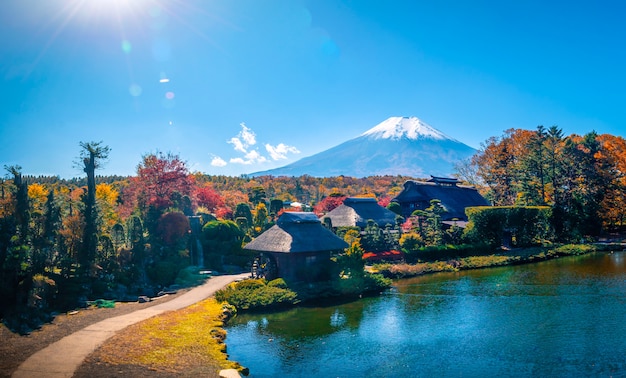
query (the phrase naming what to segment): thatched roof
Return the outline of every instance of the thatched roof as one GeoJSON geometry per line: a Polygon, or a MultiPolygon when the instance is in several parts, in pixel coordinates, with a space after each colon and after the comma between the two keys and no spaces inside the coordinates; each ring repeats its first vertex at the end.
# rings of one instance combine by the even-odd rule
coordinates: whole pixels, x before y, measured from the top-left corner
{"type": "Polygon", "coordinates": [[[246,245],[244,249],[262,252],[270,252],[293,253],[316,252],[342,250],[349,245],[343,240],[324,227],[314,213],[304,212],[285,212],[279,218],[276,224],[246,245]]]}
{"type": "MultiPolygon", "coordinates": [[[[391,201],[404,205],[413,203],[416,204],[422,203],[427,204],[433,199],[437,199],[441,201],[441,205],[445,208],[446,212],[443,217],[444,220],[450,220],[457,219],[466,220],[465,208],[475,206],[490,206],[489,202],[473,187],[457,185],[457,181],[453,179],[433,178],[431,182],[423,182],[411,180],[405,181],[403,190],[391,201]]],[[[405,210],[405,206],[403,206],[403,211],[405,210]]]]}
{"type": "Polygon", "coordinates": [[[366,228],[368,219],[376,222],[380,228],[389,225],[394,225],[396,221],[396,214],[386,208],[379,205],[375,198],[361,198],[349,197],[344,200],[343,204],[334,209],[321,218],[323,222],[326,218],[330,218],[332,227],[355,227],[366,228]]]}

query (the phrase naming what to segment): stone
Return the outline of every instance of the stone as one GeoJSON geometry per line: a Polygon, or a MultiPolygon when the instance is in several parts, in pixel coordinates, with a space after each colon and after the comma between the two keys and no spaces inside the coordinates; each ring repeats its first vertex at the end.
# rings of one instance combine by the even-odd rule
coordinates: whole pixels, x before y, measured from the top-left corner
{"type": "Polygon", "coordinates": [[[241,378],[241,376],[237,370],[235,369],[224,369],[219,372],[219,377],[222,378],[241,378]]]}

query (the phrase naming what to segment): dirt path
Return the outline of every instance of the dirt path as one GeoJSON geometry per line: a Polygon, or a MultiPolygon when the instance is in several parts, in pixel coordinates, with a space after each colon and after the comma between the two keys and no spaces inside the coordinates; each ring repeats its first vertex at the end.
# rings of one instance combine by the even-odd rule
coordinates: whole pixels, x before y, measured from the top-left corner
{"type": "Polygon", "coordinates": [[[53,377],[71,377],[86,357],[105,341],[119,331],[128,326],[164,312],[181,309],[207,298],[229,283],[241,278],[248,277],[249,273],[244,274],[220,276],[213,277],[201,286],[194,288],[183,294],[169,301],[123,315],[109,318],[88,326],[59,340],[36,352],[23,362],[11,376],[16,378],[38,376],[53,377]]]}

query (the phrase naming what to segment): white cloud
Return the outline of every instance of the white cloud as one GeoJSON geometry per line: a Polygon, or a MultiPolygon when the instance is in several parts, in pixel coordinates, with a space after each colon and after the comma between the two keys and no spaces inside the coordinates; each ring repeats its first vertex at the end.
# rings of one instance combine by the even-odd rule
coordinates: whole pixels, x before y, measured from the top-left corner
{"type": "Polygon", "coordinates": [[[250,165],[256,163],[263,163],[268,161],[268,159],[264,156],[260,154],[257,150],[251,150],[245,154],[244,158],[232,158],[231,157],[230,162],[236,164],[250,165]]]}
{"type": "Polygon", "coordinates": [[[228,143],[234,145],[234,149],[243,153],[246,153],[247,147],[248,146],[244,146],[243,142],[238,138],[236,137],[232,137],[228,143]]]}
{"type": "MultiPolygon", "coordinates": [[[[264,163],[270,161],[270,159],[259,152],[258,148],[250,148],[257,143],[256,138],[256,134],[242,122],[240,132],[229,140],[226,142],[232,145],[235,150],[245,155],[242,157],[230,158],[229,163],[247,165],[264,163]]],[[[288,153],[297,154],[301,152],[295,147],[287,145],[283,143],[279,143],[278,145],[274,146],[270,144],[265,144],[265,149],[273,161],[287,159],[288,153]]],[[[212,164],[226,164],[226,162],[221,159],[217,160],[214,158],[212,164]]]]}
{"type": "Polygon", "coordinates": [[[242,122],[240,125],[242,128],[242,130],[239,135],[244,141],[247,145],[251,146],[255,144],[256,144],[256,134],[242,122]]]}
{"type": "Polygon", "coordinates": [[[221,158],[217,156],[214,156],[211,161],[211,165],[217,167],[222,167],[227,165],[227,162],[221,158]]]}
{"type": "Polygon", "coordinates": [[[230,161],[230,163],[237,164],[248,165],[252,163],[251,161],[247,161],[242,158],[232,158],[228,161],[230,161]]]}
{"type": "Polygon", "coordinates": [[[253,150],[251,151],[245,155],[246,159],[258,163],[262,163],[267,161],[268,159],[264,156],[262,156],[257,150],[253,150]]]}
{"type": "Polygon", "coordinates": [[[256,144],[256,134],[242,122],[240,125],[242,129],[237,136],[231,138],[228,143],[233,145],[235,150],[243,153],[247,153],[249,147],[256,144]]]}
{"type": "Polygon", "coordinates": [[[276,147],[269,144],[265,144],[265,147],[268,152],[273,160],[277,160],[286,159],[288,153],[297,154],[301,152],[295,147],[286,145],[283,143],[279,143],[276,147]]]}

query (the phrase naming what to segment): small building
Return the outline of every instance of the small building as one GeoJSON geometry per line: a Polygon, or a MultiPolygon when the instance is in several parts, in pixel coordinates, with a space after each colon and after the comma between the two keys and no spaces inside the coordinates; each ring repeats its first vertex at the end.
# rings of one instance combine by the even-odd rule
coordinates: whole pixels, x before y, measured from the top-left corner
{"type": "Polygon", "coordinates": [[[314,282],[330,279],[331,253],[340,252],[347,248],[348,244],[323,226],[318,218],[314,213],[304,212],[285,212],[278,219],[276,224],[246,245],[244,249],[254,251],[257,255],[252,270],[252,276],[270,279],[280,277],[288,281],[314,282]]]}
{"type": "Polygon", "coordinates": [[[344,200],[343,204],[329,212],[321,218],[322,223],[332,228],[343,227],[358,227],[363,229],[367,226],[368,220],[373,220],[380,228],[384,228],[388,225],[395,226],[397,214],[378,204],[375,198],[369,198],[349,197],[344,200]]]}
{"type": "Polygon", "coordinates": [[[402,191],[391,201],[398,203],[401,208],[401,212],[404,217],[409,217],[415,210],[424,210],[430,206],[430,201],[434,199],[440,200],[445,212],[442,216],[443,223],[459,222],[460,227],[468,220],[464,210],[468,207],[479,206],[490,206],[489,202],[479,193],[475,187],[459,185],[460,181],[455,178],[450,178],[431,176],[431,179],[426,182],[411,180],[406,181],[402,191]]]}

